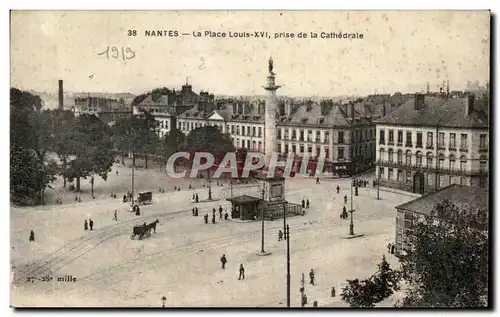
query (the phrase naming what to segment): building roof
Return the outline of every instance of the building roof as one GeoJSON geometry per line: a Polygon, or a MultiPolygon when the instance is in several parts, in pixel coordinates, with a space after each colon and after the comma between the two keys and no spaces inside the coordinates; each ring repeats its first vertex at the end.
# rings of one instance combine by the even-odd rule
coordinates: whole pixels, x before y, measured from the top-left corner
{"type": "Polygon", "coordinates": [[[248,203],[257,202],[261,201],[261,198],[245,195],[240,195],[242,196],[237,196],[225,199],[228,201],[229,201],[234,204],[244,204],[248,203]]]}
{"type": "MultiPolygon", "coordinates": [[[[414,126],[435,126],[439,124],[440,127],[481,128],[488,128],[488,119],[486,114],[482,111],[473,110],[467,117],[465,114],[465,98],[449,98],[425,96],[424,106],[422,110],[415,110],[415,98],[411,98],[399,107],[384,117],[375,121],[376,123],[381,124],[407,125],[414,126]]],[[[475,108],[480,110],[479,100],[475,100],[475,108]]]]}
{"type": "Polygon", "coordinates": [[[436,204],[446,199],[456,205],[470,206],[481,211],[488,211],[488,190],[485,188],[480,188],[453,184],[433,193],[421,197],[396,207],[396,208],[428,215],[432,210],[436,204]]]}

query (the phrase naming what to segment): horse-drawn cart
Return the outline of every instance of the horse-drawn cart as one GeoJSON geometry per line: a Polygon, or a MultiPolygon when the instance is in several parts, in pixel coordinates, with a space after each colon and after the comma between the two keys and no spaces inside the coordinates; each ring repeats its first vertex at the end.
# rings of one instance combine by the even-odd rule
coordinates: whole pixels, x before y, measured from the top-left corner
{"type": "Polygon", "coordinates": [[[151,233],[152,229],[156,234],[156,227],[159,222],[158,218],[155,221],[149,224],[144,223],[143,225],[135,226],[133,227],[133,231],[131,235],[131,239],[134,240],[137,235],[140,241],[141,240],[145,237],[151,237],[151,233]]]}

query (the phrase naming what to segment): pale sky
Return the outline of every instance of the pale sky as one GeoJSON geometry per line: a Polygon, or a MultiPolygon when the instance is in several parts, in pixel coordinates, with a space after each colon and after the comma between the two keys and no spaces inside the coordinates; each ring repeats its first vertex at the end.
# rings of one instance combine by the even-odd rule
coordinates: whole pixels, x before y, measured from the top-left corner
{"type": "Polygon", "coordinates": [[[429,80],[434,91],[443,80],[450,80],[450,90],[465,89],[467,80],[479,80],[482,85],[489,79],[490,41],[490,15],[488,11],[284,11],[241,11],[237,12],[199,11],[14,11],[11,15],[11,86],[26,90],[57,92],[57,79],[63,79],[66,92],[130,92],[136,94],[165,86],[178,89],[185,82],[187,75],[195,91],[207,90],[215,94],[245,95],[264,94],[269,56],[273,57],[277,83],[283,86],[277,94],[303,96],[328,96],[423,90],[429,80]],[[206,31],[241,32],[267,31],[271,37],[280,32],[307,32],[308,39],[205,38],[192,36],[193,31],[206,31]],[[363,33],[363,39],[310,39],[310,32],[354,32],[363,33]],[[135,51],[135,58],[125,61],[120,57],[107,59],[98,55],[109,47],[135,51]],[[168,37],[145,37],[144,30],[176,30],[190,36],[168,37]],[[137,36],[128,38],[126,30],[137,30],[137,36]]]}

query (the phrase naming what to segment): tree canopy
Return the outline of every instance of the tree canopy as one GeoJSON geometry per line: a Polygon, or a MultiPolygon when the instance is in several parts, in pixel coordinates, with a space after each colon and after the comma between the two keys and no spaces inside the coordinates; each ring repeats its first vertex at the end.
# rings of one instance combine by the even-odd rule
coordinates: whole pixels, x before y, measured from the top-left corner
{"type": "Polygon", "coordinates": [[[216,159],[222,159],[226,153],[235,151],[235,148],[231,139],[228,135],[223,134],[217,127],[213,126],[203,126],[190,131],[186,139],[186,151],[191,153],[200,152],[207,152],[212,153],[216,159]]]}
{"type": "Polygon", "coordinates": [[[408,285],[405,298],[398,305],[404,307],[481,307],[487,305],[488,289],[488,212],[476,210],[472,207],[457,206],[446,200],[435,206],[428,217],[422,218],[414,223],[414,234],[408,238],[406,246],[400,260],[402,274],[408,285]]]}

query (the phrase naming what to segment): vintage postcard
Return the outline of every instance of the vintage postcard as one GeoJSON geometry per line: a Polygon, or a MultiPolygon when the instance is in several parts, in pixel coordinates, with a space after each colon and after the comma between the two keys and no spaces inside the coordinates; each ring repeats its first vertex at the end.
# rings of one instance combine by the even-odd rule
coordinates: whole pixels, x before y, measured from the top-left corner
{"type": "Polygon", "coordinates": [[[490,307],[488,279],[490,128],[490,10],[477,11],[11,11],[10,128],[10,254],[12,307],[302,307],[306,308],[373,307],[490,307]]]}

